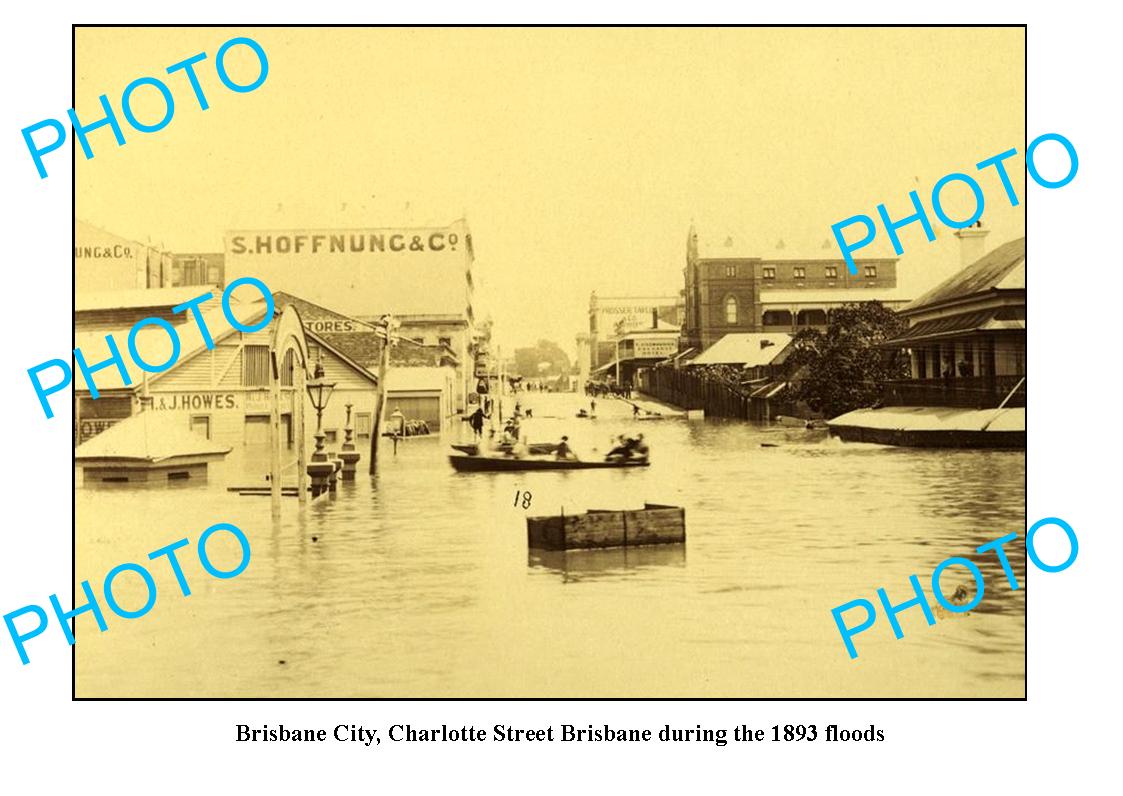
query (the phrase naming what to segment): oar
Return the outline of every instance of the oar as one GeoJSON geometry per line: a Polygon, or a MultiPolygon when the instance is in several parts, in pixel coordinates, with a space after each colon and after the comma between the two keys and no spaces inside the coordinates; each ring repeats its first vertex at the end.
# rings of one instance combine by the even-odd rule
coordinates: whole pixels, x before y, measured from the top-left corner
{"type": "Polygon", "coordinates": [[[981,427],[980,431],[986,431],[991,424],[997,419],[1001,411],[1010,399],[1022,385],[1025,381],[1026,377],[1024,375],[1015,386],[1008,394],[996,410],[994,415],[981,427]]]}

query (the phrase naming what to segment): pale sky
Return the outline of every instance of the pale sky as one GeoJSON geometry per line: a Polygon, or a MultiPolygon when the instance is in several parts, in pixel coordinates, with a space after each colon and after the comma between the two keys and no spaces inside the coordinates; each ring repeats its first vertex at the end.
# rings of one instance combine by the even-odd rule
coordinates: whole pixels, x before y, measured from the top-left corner
{"type": "MultiPolygon", "coordinates": [[[[117,148],[107,128],[90,133],[95,159],[77,158],[76,215],[107,230],[181,251],[222,251],[224,229],[430,225],[467,218],[476,252],[477,310],[494,315],[496,336],[504,346],[527,345],[544,336],[573,351],[575,334],[587,329],[588,295],[674,294],[682,287],[687,231],[693,220],[702,238],[739,232],[754,239],[812,248],[830,236],[830,224],[885,203],[901,217],[909,213],[907,193],[915,188],[928,206],[932,184],[949,171],[977,174],[974,163],[1014,146],[1020,152],[1009,168],[1021,205],[1012,209],[992,171],[978,175],[987,200],[988,249],[1025,233],[1024,33],[1019,29],[80,29],[76,35],[77,111],[81,119],[97,119],[97,94],[106,93],[117,107],[125,84],[145,74],[165,78],[176,99],[175,115],[165,130],[145,135],[125,126],[127,145],[117,148]],[[240,34],[260,42],[271,62],[267,81],[254,92],[239,95],[221,86],[212,64],[219,45],[240,34]],[[167,76],[164,68],[202,50],[209,58],[196,67],[211,109],[201,111],[183,75],[167,76]]],[[[902,233],[901,284],[916,296],[960,267],[956,242],[944,228],[934,244],[914,225],[902,233]]],[[[230,73],[254,77],[248,49],[231,51],[230,73]]],[[[945,208],[962,218],[966,188],[945,193],[945,208]]],[[[134,108],[142,120],[160,117],[137,93],[134,108]]]]}

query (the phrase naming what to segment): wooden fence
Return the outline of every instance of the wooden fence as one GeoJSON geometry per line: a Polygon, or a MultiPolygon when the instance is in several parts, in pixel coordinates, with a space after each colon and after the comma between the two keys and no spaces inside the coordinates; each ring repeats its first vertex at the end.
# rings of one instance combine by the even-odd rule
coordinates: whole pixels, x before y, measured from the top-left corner
{"type": "Polygon", "coordinates": [[[694,373],[689,370],[663,367],[643,369],[638,372],[637,384],[640,390],[662,402],[678,406],[685,409],[703,409],[707,417],[726,417],[740,419],[751,418],[749,397],[729,385],[694,373]]]}

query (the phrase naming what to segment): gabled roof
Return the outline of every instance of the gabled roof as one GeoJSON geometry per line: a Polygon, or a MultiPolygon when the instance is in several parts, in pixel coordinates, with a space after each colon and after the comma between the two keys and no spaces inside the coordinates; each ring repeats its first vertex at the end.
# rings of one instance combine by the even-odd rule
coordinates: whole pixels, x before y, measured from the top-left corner
{"type": "Polygon", "coordinates": [[[790,335],[782,333],[731,333],[724,336],[689,363],[690,365],[733,364],[753,367],[770,364],[787,346],[792,339],[790,335]]]}
{"type": "Polygon", "coordinates": [[[1002,245],[942,282],[902,309],[902,313],[909,313],[925,308],[993,291],[1014,290],[1025,290],[1025,280],[1026,238],[1022,237],[1002,245]]]}
{"type": "Polygon", "coordinates": [[[382,347],[382,336],[372,325],[347,315],[329,309],[300,297],[281,291],[275,291],[273,295],[278,310],[290,304],[296,307],[307,328],[311,321],[334,320],[352,321],[353,331],[344,333],[323,331],[314,334],[317,339],[325,341],[330,346],[363,368],[375,370],[379,367],[382,347]]]}
{"type": "MultiPolygon", "coordinates": [[[[116,366],[111,366],[94,372],[94,380],[100,392],[115,390],[139,390],[143,385],[146,373],[133,362],[127,346],[130,329],[76,333],[75,341],[90,366],[108,358],[108,346],[104,337],[112,336],[121,354],[132,383],[126,386],[116,366]]],[[[159,373],[148,373],[147,380],[150,385],[178,369],[208,349],[195,320],[187,314],[185,322],[174,326],[181,345],[178,360],[169,368],[159,373]]],[[[171,353],[171,343],[167,334],[158,327],[146,326],[136,336],[136,349],[145,362],[156,364],[166,361],[171,353]]],[[[377,376],[336,344],[341,335],[321,335],[306,330],[306,337],[321,346],[366,380],[377,385],[377,376]]],[[[201,314],[215,345],[238,331],[226,318],[221,306],[209,307],[201,314]]],[[[231,312],[242,326],[251,326],[260,321],[266,308],[263,300],[245,303],[230,302],[231,312]]],[[[80,368],[75,367],[73,388],[77,391],[89,391],[80,368]]],[[[279,300],[275,300],[275,313],[279,314],[284,306],[279,300]]]]}

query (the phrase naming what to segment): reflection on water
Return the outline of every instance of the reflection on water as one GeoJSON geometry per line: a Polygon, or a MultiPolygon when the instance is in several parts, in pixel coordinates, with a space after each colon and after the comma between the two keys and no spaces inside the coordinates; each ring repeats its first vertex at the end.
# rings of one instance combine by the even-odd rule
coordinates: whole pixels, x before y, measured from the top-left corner
{"type": "MultiPolygon", "coordinates": [[[[219,522],[232,522],[247,531],[253,559],[244,574],[225,582],[207,576],[192,553],[180,556],[193,593],[182,598],[167,566],[152,565],[160,595],[154,611],[137,621],[108,616],[110,631],[99,634],[87,615],[78,620],[77,695],[83,696],[1024,696],[1025,590],[1010,591],[996,558],[971,553],[976,546],[1013,530],[1024,540],[1025,458],[1022,452],[917,450],[842,443],[816,432],[722,421],[636,423],[652,444],[652,467],[615,471],[457,474],[447,465],[448,440],[414,439],[382,452],[378,476],[366,476],[365,451],[358,481],[299,513],[295,498],[286,498],[282,522],[271,524],[268,497],[240,497],[224,491],[226,483],[261,483],[262,473],[244,457],[213,471],[210,485],[162,490],[82,489],[77,496],[77,573],[95,584],[117,563],[145,560],[148,552],[219,522]],[[638,508],[646,501],[686,507],[687,543],[658,548],[551,553],[527,550],[525,516],[603,508],[638,508]],[[908,576],[916,573],[928,591],[934,566],[953,554],[971,557],[983,570],[988,588],[980,606],[965,617],[945,614],[930,628],[915,607],[900,614],[906,637],[896,641],[885,618],[855,639],[860,658],[848,659],[829,609],[885,588],[895,604],[911,598],[908,576]],[[533,494],[529,511],[512,505],[519,490],[533,494]]],[[[568,435],[581,456],[604,455],[613,435],[633,429],[628,406],[599,400],[596,421],[572,418],[581,400],[570,394],[523,397],[541,418],[527,424],[532,442],[568,435]]],[[[120,579],[114,592],[125,607],[144,603],[139,583],[120,579]]],[[[944,593],[973,584],[968,572],[954,566],[944,574],[944,593]]],[[[1025,585],[1025,544],[1009,546],[1011,565],[1025,585]]],[[[237,555],[215,539],[214,558],[237,555]]]]}
{"type": "Polygon", "coordinates": [[[585,550],[550,551],[531,549],[528,554],[529,566],[550,569],[562,576],[563,582],[577,582],[594,578],[620,579],[626,577],[629,570],[638,570],[650,567],[675,566],[685,566],[685,544],[667,544],[665,545],[585,550]]]}

